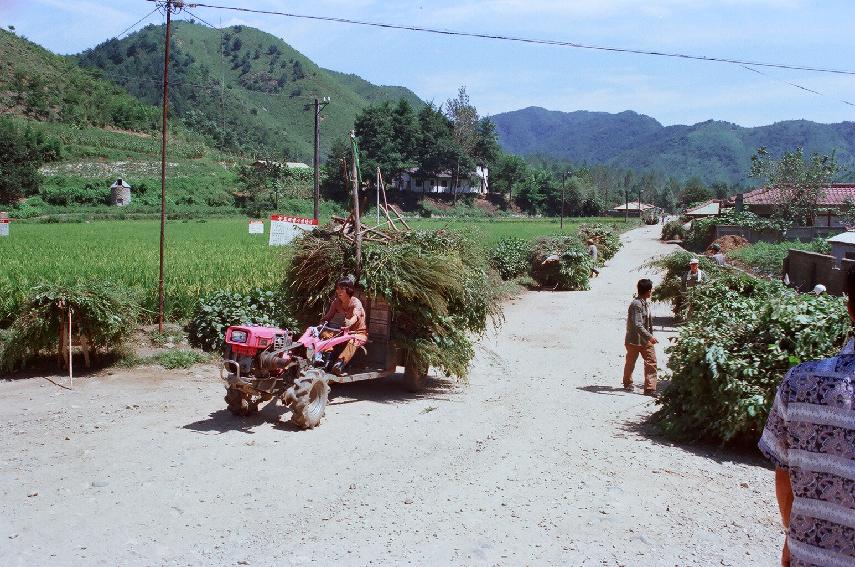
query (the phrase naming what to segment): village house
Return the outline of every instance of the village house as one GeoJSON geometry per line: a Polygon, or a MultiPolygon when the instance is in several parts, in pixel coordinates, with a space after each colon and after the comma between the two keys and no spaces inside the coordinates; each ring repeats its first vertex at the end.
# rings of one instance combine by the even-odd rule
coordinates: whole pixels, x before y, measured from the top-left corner
{"type": "Polygon", "coordinates": [[[625,216],[625,215],[637,217],[649,212],[653,212],[656,208],[653,204],[641,203],[637,201],[631,201],[620,205],[609,210],[609,216],[625,216]]]}
{"type": "MultiPolygon", "coordinates": [[[[455,176],[453,172],[447,171],[434,174],[424,174],[416,168],[412,168],[401,173],[393,183],[394,187],[402,191],[409,191],[417,193],[433,193],[437,194],[446,193],[450,194],[455,192],[454,184],[455,176]]],[[[487,167],[478,165],[470,175],[461,174],[457,184],[456,193],[461,194],[472,194],[485,195],[489,189],[489,171],[487,167]]]]}
{"type": "Polygon", "coordinates": [[[110,187],[110,193],[111,205],[120,207],[130,205],[132,196],[131,193],[131,186],[121,178],[118,178],[110,187]]]}
{"type": "MultiPolygon", "coordinates": [[[[855,184],[832,184],[825,188],[817,204],[817,216],[815,222],[815,226],[832,227],[842,227],[844,223],[843,215],[850,209],[855,208],[855,184]]],[[[760,216],[767,217],[772,216],[782,200],[780,188],[775,187],[763,187],[741,194],[744,209],[760,216]]],[[[730,198],[729,205],[735,205],[740,196],[730,198]]]]}

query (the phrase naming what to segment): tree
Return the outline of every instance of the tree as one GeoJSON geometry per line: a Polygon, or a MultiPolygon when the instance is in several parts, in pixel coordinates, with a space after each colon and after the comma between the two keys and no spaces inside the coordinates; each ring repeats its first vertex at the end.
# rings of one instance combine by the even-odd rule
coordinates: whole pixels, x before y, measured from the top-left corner
{"type": "Polygon", "coordinates": [[[501,154],[490,174],[491,186],[494,192],[504,195],[509,199],[513,193],[517,193],[513,188],[523,181],[530,173],[528,164],[524,159],[518,156],[510,154],[501,154]]]}
{"type": "Polygon", "coordinates": [[[680,205],[685,207],[708,200],[712,198],[712,194],[699,177],[693,175],[686,183],[680,195],[680,205]]]}
{"type": "Polygon", "coordinates": [[[779,193],[774,216],[783,221],[803,226],[812,226],[818,213],[819,201],[838,169],[833,152],[830,156],[814,153],[806,160],[801,146],[790,152],[785,152],[779,160],[772,159],[765,147],[760,147],[752,158],[751,177],[761,179],[770,187],[776,188],[779,193]]]}
{"type": "Polygon", "coordinates": [[[15,205],[21,198],[38,193],[41,182],[41,175],[38,170],[44,161],[44,154],[38,137],[30,128],[20,129],[9,119],[0,119],[0,204],[9,205],[15,205]]]}
{"type": "Polygon", "coordinates": [[[285,179],[290,176],[290,172],[286,166],[272,161],[259,161],[253,164],[241,167],[238,174],[240,183],[247,197],[244,206],[248,214],[252,216],[260,216],[264,211],[278,208],[278,203],[281,186],[285,179]]]}
{"type": "Polygon", "coordinates": [[[419,112],[418,119],[420,132],[418,150],[418,161],[420,169],[427,174],[435,174],[455,171],[458,166],[464,171],[470,171],[474,165],[468,155],[464,152],[454,139],[453,126],[450,120],[437,108],[432,105],[427,105],[419,112]]]}
{"type": "Polygon", "coordinates": [[[476,143],[473,152],[473,156],[477,162],[491,168],[495,165],[502,153],[498,140],[495,124],[488,118],[481,118],[478,124],[476,143]]]}
{"type": "Polygon", "coordinates": [[[560,200],[560,187],[558,190],[559,199],[555,199],[556,187],[552,176],[546,169],[539,169],[530,171],[526,178],[516,184],[514,188],[516,193],[514,196],[518,205],[531,214],[545,213],[550,200],[552,201],[552,205],[560,200]]]}
{"type": "Polygon", "coordinates": [[[727,183],[719,181],[714,183],[710,186],[710,189],[716,199],[726,199],[729,194],[729,187],[727,183]]]}

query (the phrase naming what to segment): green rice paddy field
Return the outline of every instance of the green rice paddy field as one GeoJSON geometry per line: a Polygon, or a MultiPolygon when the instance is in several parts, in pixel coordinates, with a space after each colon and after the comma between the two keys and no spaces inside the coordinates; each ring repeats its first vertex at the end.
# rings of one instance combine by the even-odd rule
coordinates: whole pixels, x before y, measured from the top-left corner
{"type": "MultiPolygon", "coordinates": [[[[0,237],[0,324],[9,319],[28,290],[40,282],[56,282],[89,279],[109,280],[139,290],[144,308],[151,318],[157,309],[159,222],[154,220],[126,221],[95,221],[88,223],[44,224],[12,223],[9,237],[0,237]]],[[[178,320],[188,317],[200,296],[218,289],[243,291],[258,287],[270,289],[280,285],[289,247],[268,247],[266,229],[263,236],[249,234],[246,219],[168,221],[166,248],[165,310],[169,319],[178,320]]],[[[558,220],[551,219],[509,219],[484,221],[468,220],[420,219],[411,222],[413,228],[472,227],[479,243],[488,248],[507,235],[527,239],[559,232],[558,220]]],[[[564,232],[571,232],[581,223],[607,219],[572,219],[564,223],[564,232]]]]}

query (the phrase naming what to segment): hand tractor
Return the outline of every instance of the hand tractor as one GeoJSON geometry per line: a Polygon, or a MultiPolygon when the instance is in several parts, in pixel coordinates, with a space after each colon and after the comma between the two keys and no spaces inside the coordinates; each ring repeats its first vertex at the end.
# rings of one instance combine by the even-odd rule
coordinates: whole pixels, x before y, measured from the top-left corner
{"type": "MultiPolygon", "coordinates": [[[[235,415],[248,416],[257,412],[260,403],[276,398],[291,409],[291,422],[303,430],[318,426],[325,412],[331,383],[347,383],[386,377],[394,373],[404,358],[401,352],[390,343],[391,320],[388,305],[380,299],[367,302],[363,300],[368,315],[369,337],[366,348],[356,355],[343,375],[335,375],[327,371],[331,365],[334,348],[350,340],[349,332],[323,323],[317,327],[310,327],[297,339],[286,329],[249,325],[230,326],[225,333],[226,348],[220,374],[225,383],[227,408],[235,415]]],[[[410,365],[405,368],[404,381],[410,391],[417,391],[423,387],[427,369],[416,369],[410,365]]]]}

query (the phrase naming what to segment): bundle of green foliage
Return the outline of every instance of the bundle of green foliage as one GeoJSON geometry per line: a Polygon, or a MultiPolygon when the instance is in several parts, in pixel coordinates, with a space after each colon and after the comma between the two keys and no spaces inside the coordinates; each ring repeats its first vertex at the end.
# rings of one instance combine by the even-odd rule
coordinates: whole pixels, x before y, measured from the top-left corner
{"type": "Polygon", "coordinates": [[[840,349],[851,326],[848,314],[838,298],[799,294],[776,282],[761,281],[742,274],[726,273],[703,286],[696,287],[691,299],[693,316],[690,322],[683,326],[675,344],[669,347],[670,384],[661,399],[662,408],[653,416],[666,433],[675,438],[721,442],[757,442],[777,388],[788,368],[801,362],[831,355],[840,349]]]}
{"type": "MultiPolygon", "coordinates": [[[[405,363],[420,368],[435,367],[449,375],[464,378],[475,352],[470,333],[481,334],[486,330],[488,320],[498,323],[502,313],[496,295],[500,288],[490,277],[486,258],[476,240],[462,231],[440,230],[389,234],[389,242],[364,242],[362,269],[359,285],[367,295],[385,297],[393,313],[392,342],[406,353],[405,363]]],[[[286,269],[285,284],[289,302],[300,322],[306,325],[317,323],[332,299],[336,281],[344,275],[355,272],[355,257],[352,243],[336,233],[326,230],[317,230],[301,237],[294,243],[294,253],[286,269]]]]}
{"type": "Polygon", "coordinates": [[[652,300],[659,302],[671,301],[675,317],[680,321],[685,315],[685,310],[688,306],[684,298],[688,295],[684,289],[684,279],[690,268],[689,262],[693,258],[699,258],[699,269],[704,272],[708,281],[712,281],[718,278],[723,270],[715,262],[704,256],[700,256],[684,251],[676,251],[648,263],[644,267],[666,271],[660,284],[654,288],[652,300]]]}
{"type": "Polygon", "coordinates": [[[251,324],[296,329],[296,323],[287,308],[281,291],[275,291],[256,289],[246,293],[226,291],[217,291],[202,298],[199,302],[187,327],[188,339],[191,345],[209,351],[221,350],[225,346],[224,339],[227,328],[232,325],[251,324]]]}
{"type": "Polygon", "coordinates": [[[520,238],[514,237],[505,237],[500,240],[494,248],[490,257],[490,264],[499,274],[503,280],[507,280],[515,278],[525,274],[529,268],[529,264],[530,246],[528,242],[520,238]]]}
{"type": "Polygon", "coordinates": [[[761,217],[749,211],[736,212],[732,211],[718,216],[699,219],[693,221],[689,232],[684,239],[684,244],[688,249],[700,251],[705,249],[714,240],[715,232],[715,226],[720,225],[738,226],[751,229],[760,232],[768,231],[783,235],[792,223],[776,219],[761,217]]]}
{"type": "Polygon", "coordinates": [[[589,281],[593,265],[593,261],[587,251],[580,244],[578,236],[558,236],[542,236],[533,242],[530,257],[530,273],[534,280],[543,287],[548,287],[557,290],[589,290],[589,281]]]}
{"type": "Polygon", "coordinates": [[[684,226],[684,223],[679,220],[671,220],[664,224],[662,229],[661,238],[663,240],[684,240],[686,237],[686,230],[684,226]]]}
{"type": "Polygon", "coordinates": [[[588,239],[593,240],[598,248],[600,258],[604,261],[610,260],[618,251],[622,245],[618,234],[613,228],[600,224],[582,224],[577,231],[584,244],[588,239]]]}
{"type": "Polygon", "coordinates": [[[728,257],[738,261],[758,273],[776,278],[782,275],[783,263],[790,249],[805,250],[825,254],[830,254],[831,250],[830,244],[825,239],[817,239],[811,242],[805,243],[794,241],[787,241],[774,244],[761,242],[748,246],[744,246],[728,252],[728,257]]]}
{"type": "Polygon", "coordinates": [[[87,337],[93,349],[112,349],[120,346],[121,342],[135,330],[139,311],[138,303],[128,290],[104,281],[88,281],[72,285],[56,284],[41,284],[34,287],[25,300],[7,333],[0,350],[0,368],[9,371],[22,367],[33,357],[46,352],[56,352],[59,344],[59,332],[68,332],[68,309],[71,309],[73,331],[87,337]]]}

